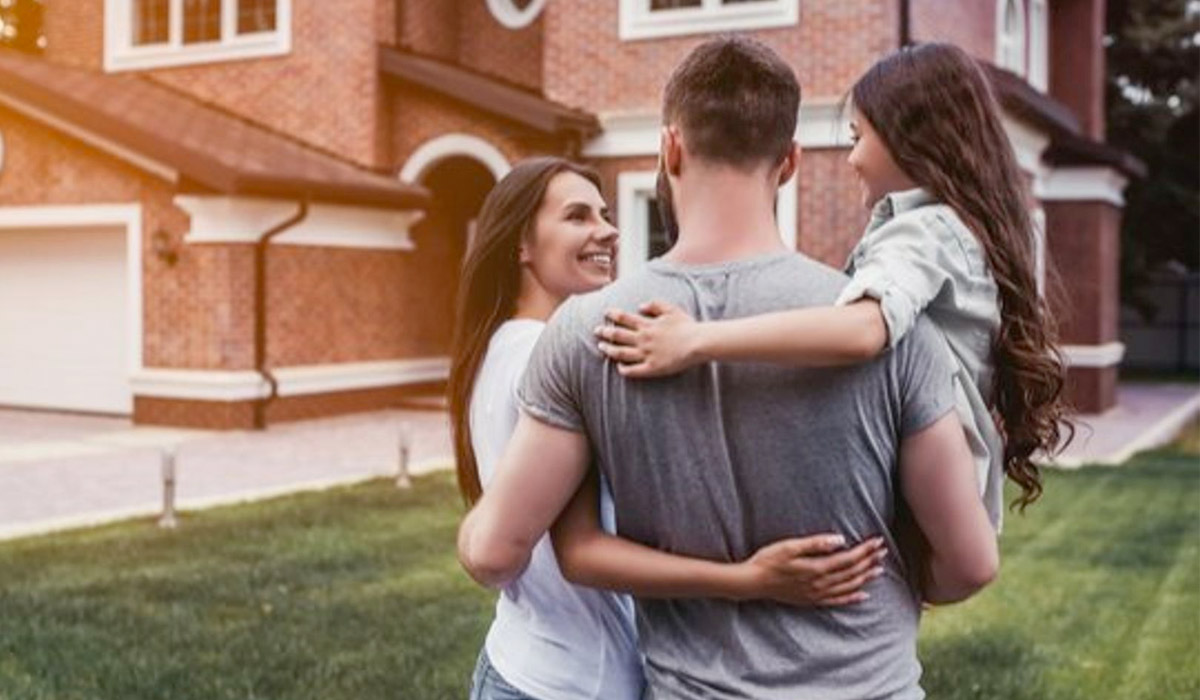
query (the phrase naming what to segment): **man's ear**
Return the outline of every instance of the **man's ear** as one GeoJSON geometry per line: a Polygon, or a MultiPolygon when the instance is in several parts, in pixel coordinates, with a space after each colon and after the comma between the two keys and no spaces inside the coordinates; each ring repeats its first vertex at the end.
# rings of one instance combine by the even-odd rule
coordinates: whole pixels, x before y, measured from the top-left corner
{"type": "Polygon", "coordinates": [[[801,147],[797,142],[793,141],[788,152],[784,157],[780,165],[777,187],[781,187],[791,179],[796,173],[798,169],[801,157],[801,147]]]}
{"type": "Polygon", "coordinates": [[[679,177],[683,147],[678,128],[673,126],[664,126],[661,131],[660,142],[660,157],[664,171],[675,177],[679,177]]]}

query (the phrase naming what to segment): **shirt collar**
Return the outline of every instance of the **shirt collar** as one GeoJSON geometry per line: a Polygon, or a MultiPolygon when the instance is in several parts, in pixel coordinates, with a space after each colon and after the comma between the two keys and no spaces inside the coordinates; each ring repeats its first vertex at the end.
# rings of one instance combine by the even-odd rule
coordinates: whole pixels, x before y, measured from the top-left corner
{"type": "Polygon", "coordinates": [[[918,187],[911,189],[889,193],[880,199],[873,207],[871,217],[873,221],[881,223],[903,213],[936,202],[926,189],[918,187]]]}

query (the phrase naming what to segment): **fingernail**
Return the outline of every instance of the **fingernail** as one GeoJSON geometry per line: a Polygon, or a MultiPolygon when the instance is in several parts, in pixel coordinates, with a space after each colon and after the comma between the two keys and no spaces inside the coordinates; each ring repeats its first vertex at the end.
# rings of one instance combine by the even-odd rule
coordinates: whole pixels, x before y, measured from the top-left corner
{"type": "Polygon", "coordinates": [[[872,570],[872,576],[877,577],[884,573],[884,567],[877,567],[872,570]]]}
{"type": "Polygon", "coordinates": [[[833,536],[828,539],[828,545],[832,547],[837,547],[844,546],[845,542],[845,538],[839,535],[837,536],[833,536]]]}

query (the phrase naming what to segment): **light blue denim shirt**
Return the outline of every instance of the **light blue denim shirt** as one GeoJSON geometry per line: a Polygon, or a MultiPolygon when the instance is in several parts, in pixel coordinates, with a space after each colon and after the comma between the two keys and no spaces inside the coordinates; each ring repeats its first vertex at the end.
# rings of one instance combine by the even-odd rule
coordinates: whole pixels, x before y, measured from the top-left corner
{"type": "Polygon", "coordinates": [[[999,533],[1003,512],[1003,442],[989,409],[993,370],[992,344],[1000,325],[998,290],[979,242],[952,208],[937,201],[922,188],[888,194],[875,205],[865,233],[852,252],[846,270],[853,277],[836,302],[843,305],[867,297],[879,301],[889,335],[888,344],[891,348],[909,331],[920,314],[925,314],[940,329],[956,367],[957,410],[975,460],[981,495],[992,523],[999,533]]]}

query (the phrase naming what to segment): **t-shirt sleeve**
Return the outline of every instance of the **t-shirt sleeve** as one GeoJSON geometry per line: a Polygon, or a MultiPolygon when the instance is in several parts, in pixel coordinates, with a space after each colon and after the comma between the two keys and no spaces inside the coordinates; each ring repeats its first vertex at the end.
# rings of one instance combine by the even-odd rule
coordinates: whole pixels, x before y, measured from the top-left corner
{"type": "Polygon", "coordinates": [[[590,334],[581,338],[577,313],[572,301],[568,299],[549,321],[533,351],[517,391],[517,401],[521,409],[533,417],[553,426],[582,433],[584,426],[579,390],[581,385],[580,370],[590,334]]]}
{"type": "Polygon", "coordinates": [[[867,297],[878,301],[888,330],[888,346],[892,348],[910,331],[921,313],[940,292],[949,279],[944,237],[935,229],[938,224],[919,214],[899,217],[870,233],[854,256],[852,279],[843,290],[835,303],[841,306],[867,297]]]}
{"type": "Polygon", "coordinates": [[[956,402],[954,383],[955,368],[946,342],[930,320],[922,318],[916,322],[912,331],[897,347],[896,359],[901,399],[901,436],[906,437],[927,427],[954,409],[956,402]]]}

